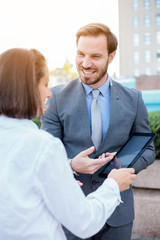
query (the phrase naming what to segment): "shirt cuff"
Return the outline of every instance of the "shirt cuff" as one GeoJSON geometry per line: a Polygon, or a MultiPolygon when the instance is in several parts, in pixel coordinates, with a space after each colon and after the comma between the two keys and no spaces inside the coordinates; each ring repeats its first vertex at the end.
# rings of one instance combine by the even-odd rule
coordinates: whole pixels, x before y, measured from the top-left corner
{"type": "Polygon", "coordinates": [[[109,182],[109,186],[110,185],[118,200],[119,204],[124,202],[121,200],[120,190],[117,182],[112,178],[108,178],[105,180],[108,184],[109,182]]]}
{"type": "Polygon", "coordinates": [[[68,162],[74,175],[79,176],[79,174],[72,169],[71,164],[72,159],[68,159],[68,162]]]}

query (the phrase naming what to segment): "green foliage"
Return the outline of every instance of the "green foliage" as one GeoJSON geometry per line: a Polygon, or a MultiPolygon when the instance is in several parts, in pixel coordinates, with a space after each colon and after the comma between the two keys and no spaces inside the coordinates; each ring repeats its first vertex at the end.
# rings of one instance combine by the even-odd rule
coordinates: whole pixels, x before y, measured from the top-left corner
{"type": "Polygon", "coordinates": [[[37,124],[36,125],[38,126],[39,129],[41,126],[40,117],[37,116],[37,117],[33,119],[33,122],[37,124]]]}
{"type": "Polygon", "coordinates": [[[156,152],[156,158],[159,159],[160,159],[160,112],[150,112],[149,114],[148,112],[149,125],[152,132],[157,133],[157,135],[154,141],[155,148],[156,152]]]}

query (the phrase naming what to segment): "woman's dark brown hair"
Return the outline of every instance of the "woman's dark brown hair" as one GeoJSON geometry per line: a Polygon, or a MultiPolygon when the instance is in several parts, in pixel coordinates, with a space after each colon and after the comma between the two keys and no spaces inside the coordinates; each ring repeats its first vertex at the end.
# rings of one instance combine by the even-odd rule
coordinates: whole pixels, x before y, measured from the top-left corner
{"type": "Polygon", "coordinates": [[[16,48],[6,51],[0,55],[0,114],[4,114],[6,116],[14,118],[20,118],[33,119],[36,115],[39,107],[42,114],[42,109],[40,97],[38,89],[38,84],[41,78],[44,76],[45,72],[46,62],[44,56],[38,51],[34,49],[29,50],[25,49],[16,48]]]}
{"type": "Polygon", "coordinates": [[[76,34],[76,42],[78,46],[79,37],[80,38],[81,36],[88,37],[86,36],[91,36],[96,37],[100,35],[105,35],[107,40],[107,46],[108,54],[110,54],[116,50],[117,48],[118,42],[116,37],[110,30],[106,25],[99,23],[91,23],[87,25],[86,25],[78,30],[76,34]]]}

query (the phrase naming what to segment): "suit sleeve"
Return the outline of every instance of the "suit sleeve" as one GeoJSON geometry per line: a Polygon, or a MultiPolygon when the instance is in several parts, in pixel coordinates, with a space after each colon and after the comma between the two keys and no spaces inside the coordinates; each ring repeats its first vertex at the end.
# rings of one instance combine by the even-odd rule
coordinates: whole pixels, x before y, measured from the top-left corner
{"type": "MultiPolygon", "coordinates": [[[[138,92],[138,99],[137,112],[134,124],[133,125],[133,132],[151,132],[149,128],[148,114],[147,111],[146,107],[142,98],[141,92],[138,92]]],[[[145,151],[142,155],[140,159],[137,161],[133,167],[134,167],[136,173],[137,173],[146,168],[150,165],[152,164],[155,159],[155,149],[153,143],[145,150],[145,151]]]]}
{"type": "Polygon", "coordinates": [[[51,90],[52,96],[47,102],[47,108],[44,113],[41,119],[41,129],[42,129],[48,132],[54,136],[60,138],[58,139],[62,140],[63,132],[63,127],[60,121],[58,114],[56,98],[55,94],[52,88],[51,90]]]}

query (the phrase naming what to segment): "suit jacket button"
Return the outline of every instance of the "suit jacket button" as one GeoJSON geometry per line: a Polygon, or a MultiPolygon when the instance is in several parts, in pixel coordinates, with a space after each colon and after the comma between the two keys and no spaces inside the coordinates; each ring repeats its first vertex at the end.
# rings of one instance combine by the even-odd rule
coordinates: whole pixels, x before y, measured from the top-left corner
{"type": "Polygon", "coordinates": [[[92,181],[92,185],[94,185],[98,182],[95,180],[94,180],[92,181]]]}

